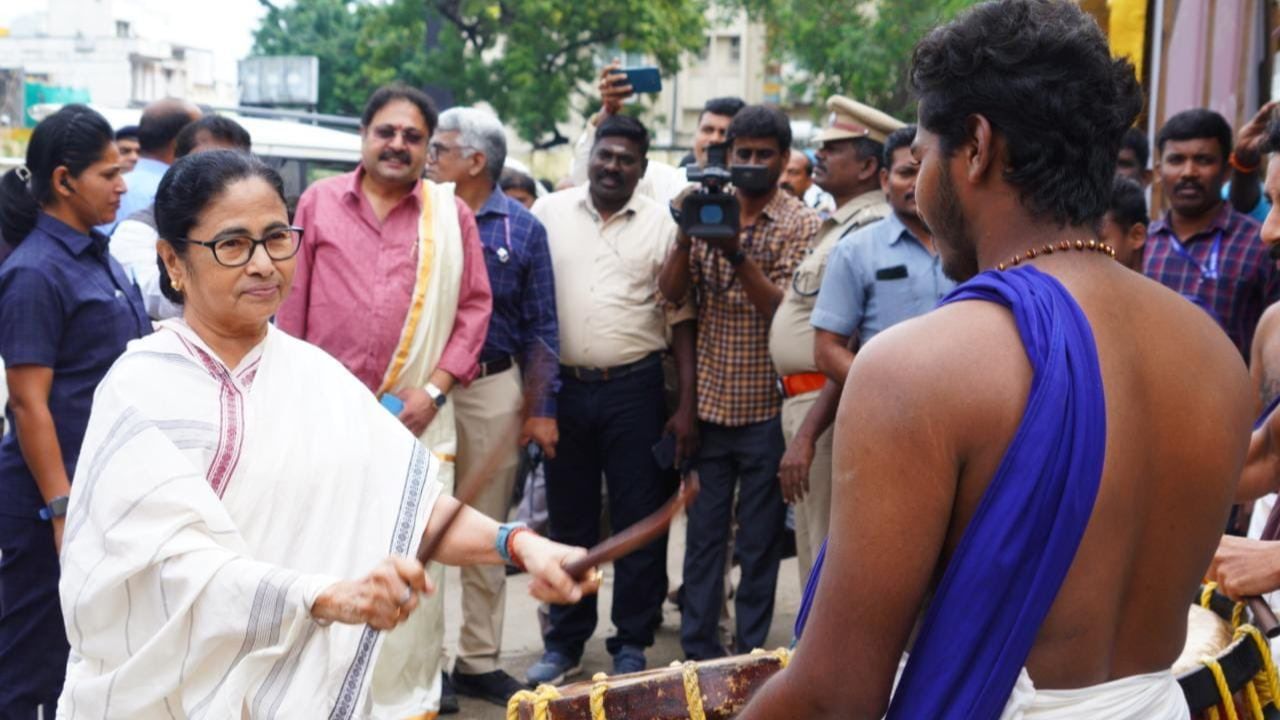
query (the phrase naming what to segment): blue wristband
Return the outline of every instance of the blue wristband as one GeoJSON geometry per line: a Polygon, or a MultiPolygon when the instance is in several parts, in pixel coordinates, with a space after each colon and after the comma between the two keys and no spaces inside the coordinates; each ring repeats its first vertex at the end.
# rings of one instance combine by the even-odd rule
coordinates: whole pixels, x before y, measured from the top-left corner
{"type": "Polygon", "coordinates": [[[514,564],[507,547],[510,534],[517,528],[528,526],[523,522],[500,523],[495,541],[495,549],[505,564],[510,565],[514,564]]]}

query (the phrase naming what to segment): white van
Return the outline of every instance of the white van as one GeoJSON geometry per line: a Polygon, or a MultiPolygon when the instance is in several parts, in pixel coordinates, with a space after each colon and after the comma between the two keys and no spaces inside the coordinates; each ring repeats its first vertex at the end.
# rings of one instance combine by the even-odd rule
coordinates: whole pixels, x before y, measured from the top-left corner
{"type": "MultiPolygon", "coordinates": [[[[321,178],[352,171],[360,161],[361,140],[354,128],[348,132],[291,120],[245,116],[231,111],[216,111],[240,124],[251,134],[253,152],[278,171],[284,179],[286,195],[291,213],[303,190],[311,183],[321,178]]],[[[138,124],[142,113],[142,108],[111,108],[90,105],[102,114],[115,129],[138,124]]],[[[32,107],[31,116],[39,118],[55,112],[60,106],[51,104],[32,107]]]]}

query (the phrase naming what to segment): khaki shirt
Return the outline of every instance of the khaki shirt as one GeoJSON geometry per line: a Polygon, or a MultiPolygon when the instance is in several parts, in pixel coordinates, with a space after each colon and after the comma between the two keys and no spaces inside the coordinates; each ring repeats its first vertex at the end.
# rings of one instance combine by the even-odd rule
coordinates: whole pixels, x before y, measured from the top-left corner
{"type": "Polygon", "coordinates": [[[770,327],[769,350],[776,371],[781,376],[818,371],[814,358],[814,331],[810,319],[822,281],[828,258],[840,238],[887,215],[891,210],[882,191],[874,190],[855,197],[825,220],[820,231],[813,239],[808,254],[798,267],[775,314],[770,327]]]}
{"type": "Polygon", "coordinates": [[[562,364],[576,367],[607,368],[634,362],[667,347],[667,325],[693,317],[691,309],[678,314],[661,298],[657,282],[664,261],[675,241],[676,227],[666,207],[636,193],[623,209],[604,222],[592,204],[586,185],[554,193],[537,201],[531,211],[545,225],[554,273],[562,364]]]}

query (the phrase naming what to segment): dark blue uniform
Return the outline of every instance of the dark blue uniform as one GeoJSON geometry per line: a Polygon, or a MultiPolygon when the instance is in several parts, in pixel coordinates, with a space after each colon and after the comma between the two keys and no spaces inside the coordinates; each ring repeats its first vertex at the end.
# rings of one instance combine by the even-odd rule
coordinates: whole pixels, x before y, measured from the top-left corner
{"type": "MultiPolygon", "coordinates": [[[[34,230],[0,265],[0,355],[10,369],[29,364],[54,370],[48,401],[68,478],[73,476],[96,387],[130,341],[151,331],[140,293],[107,251],[108,238],[95,230],[88,236],[41,212],[34,230]]],[[[68,652],[58,593],[59,566],[50,523],[38,517],[44,502],[19,447],[13,413],[6,407],[7,431],[0,444],[0,718],[32,718],[43,703],[46,717],[52,717],[63,684],[68,652]]]]}

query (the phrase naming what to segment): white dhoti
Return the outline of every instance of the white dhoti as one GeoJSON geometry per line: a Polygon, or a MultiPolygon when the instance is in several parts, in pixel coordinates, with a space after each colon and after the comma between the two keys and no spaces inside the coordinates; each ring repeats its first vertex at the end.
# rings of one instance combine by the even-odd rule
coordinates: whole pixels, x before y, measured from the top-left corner
{"type": "Polygon", "coordinates": [[[1186,720],[1191,715],[1183,693],[1173,673],[1168,670],[1127,677],[1088,687],[1068,690],[1038,690],[1026,670],[1022,669],[1000,720],[1058,720],[1077,719],[1100,720],[1186,720]]]}

